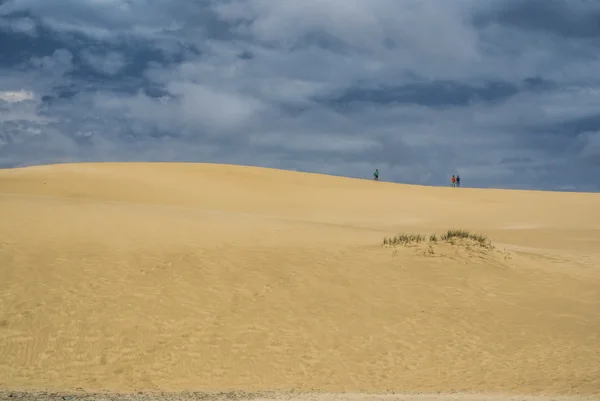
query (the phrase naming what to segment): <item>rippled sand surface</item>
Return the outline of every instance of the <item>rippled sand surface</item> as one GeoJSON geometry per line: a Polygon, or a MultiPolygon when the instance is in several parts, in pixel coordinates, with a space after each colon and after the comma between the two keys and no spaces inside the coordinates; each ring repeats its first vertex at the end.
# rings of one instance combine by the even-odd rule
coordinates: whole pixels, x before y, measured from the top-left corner
{"type": "MultiPolygon", "coordinates": [[[[203,164],[111,163],[42,166],[0,171],[0,387],[15,398],[20,390],[129,392],[121,397],[160,397],[145,392],[220,391],[277,391],[280,399],[343,400],[428,400],[427,395],[367,395],[385,392],[462,393],[435,396],[438,401],[498,399],[468,394],[528,395],[598,396],[600,392],[600,194],[588,194],[421,187],[248,167],[203,164]],[[389,247],[382,246],[382,239],[401,233],[440,234],[454,227],[486,235],[493,243],[492,249],[469,240],[426,242],[389,247]]],[[[161,397],[187,397],[182,393],[161,397]]]]}

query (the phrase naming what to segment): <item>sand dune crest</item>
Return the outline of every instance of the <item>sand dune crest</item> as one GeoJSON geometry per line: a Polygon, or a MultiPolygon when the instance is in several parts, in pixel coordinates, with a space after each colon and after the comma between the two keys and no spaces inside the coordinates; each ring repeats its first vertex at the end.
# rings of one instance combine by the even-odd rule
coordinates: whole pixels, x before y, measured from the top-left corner
{"type": "Polygon", "coordinates": [[[574,395],[600,395],[600,195],[594,194],[557,193],[421,187],[248,167],[194,164],[131,164],[111,163],[44,166],[0,171],[0,389],[139,390],[349,391],[450,392],[574,395]],[[440,233],[451,228],[463,228],[489,236],[495,248],[481,248],[475,243],[425,242],[409,246],[382,247],[383,238],[405,232],[440,233]]]}

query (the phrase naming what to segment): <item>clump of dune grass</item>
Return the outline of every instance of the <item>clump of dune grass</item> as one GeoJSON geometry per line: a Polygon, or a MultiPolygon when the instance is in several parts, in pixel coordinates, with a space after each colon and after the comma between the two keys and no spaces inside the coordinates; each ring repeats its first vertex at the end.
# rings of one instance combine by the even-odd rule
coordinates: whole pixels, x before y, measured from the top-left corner
{"type": "Polygon", "coordinates": [[[491,242],[488,237],[482,234],[478,233],[473,233],[467,230],[461,229],[450,229],[439,237],[443,241],[450,242],[456,239],[466,239],[471,240],[477,242],[480,246],[488,248],[491,247],[491,242]]]}
{"type": "Polygon", "coordinates": [[[427,241],[431,243],[436,243],[440,240],[454,244],[457,239],[465,239],[474,241],[481,246],[487,248],[491,248],[492,246],[491,242],[485,235],[477,233],[473,233],[467,230],[459,229],[449,229],[448,231],[439,236],[435,233],[428,235],[424,235],[416,233],[402,233],[392,237],[384,237],[383,242],[384,246],[406,245],[419,243],[427,241]]]}
{"type": "Polygon", "coordinates": [[[426,240],[425,236],[421,234],[406,233],[402,233],[392,237],[385,237],[383,241],[383,245],[407,245],[413,243],[418,243],[422,242],[426,240]]]}

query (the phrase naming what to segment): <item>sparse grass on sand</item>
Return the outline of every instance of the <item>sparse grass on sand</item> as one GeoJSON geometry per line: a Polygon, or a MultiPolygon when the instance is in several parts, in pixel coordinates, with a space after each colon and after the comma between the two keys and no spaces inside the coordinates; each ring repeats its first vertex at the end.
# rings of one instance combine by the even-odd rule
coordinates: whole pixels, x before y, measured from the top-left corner
{"type": "Polygon", "coordinates": [[[402,233],[392,237],[384,237],[383,242],[383,246],[391,246],[416,244],[429,241],[431,243],[436,243],[439,241],[443,241],[455,245],[457,240],[465,240],[472,241],[485,248],[493,248],[492,243],[488,237],[479,233],[473,233],[467,230],[461,229],[450,229],[439,236],[435,233],[429,235],[425,235],[417,233],[402,233]]]}

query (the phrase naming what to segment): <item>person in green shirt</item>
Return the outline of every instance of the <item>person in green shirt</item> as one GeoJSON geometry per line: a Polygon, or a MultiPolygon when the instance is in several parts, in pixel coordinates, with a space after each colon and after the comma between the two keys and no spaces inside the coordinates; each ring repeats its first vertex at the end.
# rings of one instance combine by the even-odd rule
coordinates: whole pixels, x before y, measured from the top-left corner
{"type": "Polygon", "coordinates": [[[376,169],[373,175],[374,175],[374,180],[378,180],[379,178],[379,173],[378,169],[376,169]]]}

